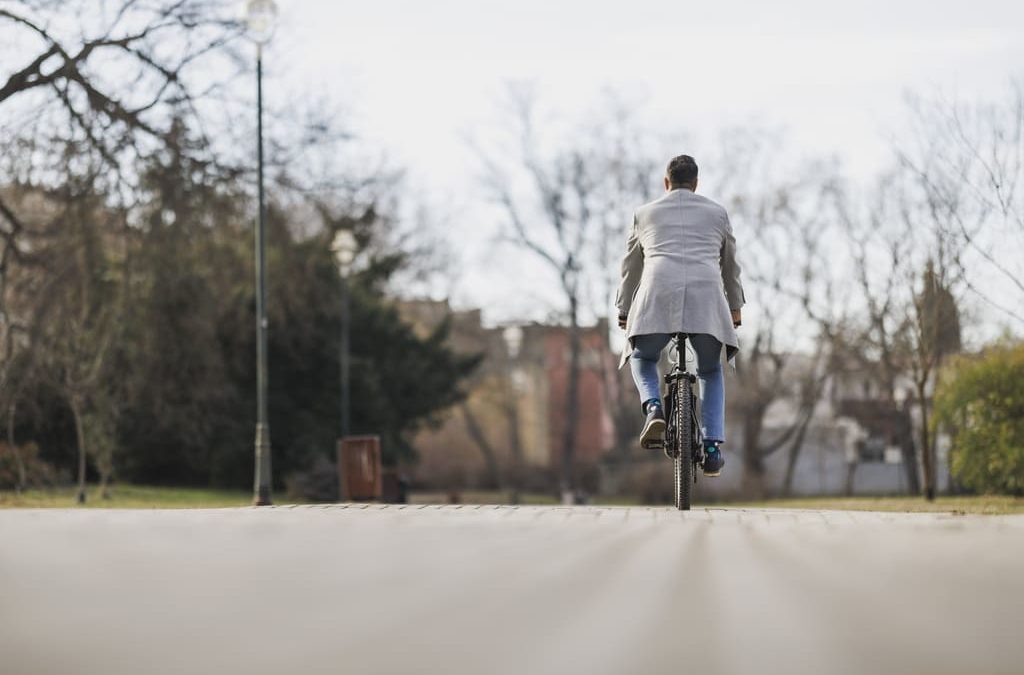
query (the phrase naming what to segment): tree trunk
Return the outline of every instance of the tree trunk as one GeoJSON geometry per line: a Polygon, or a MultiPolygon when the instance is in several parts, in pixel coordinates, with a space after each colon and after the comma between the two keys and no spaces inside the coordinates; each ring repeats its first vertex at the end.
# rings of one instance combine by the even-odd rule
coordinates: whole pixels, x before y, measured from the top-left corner
{"type": "Polygon", "coordinates": [[[847,465],[847,471],[844,489],[845,496],[850,497],[854,495],[854,482],[855,474],[858,464],[857,462],[849,462],[847,465]]]}
{"type": "Polygon", "coordinates": [[[614,445],[612,452],[620,458],[628,458],[633,444],[633,430],[629,424],[630,418],[636,416],[637,407],[631,390],[623,387],[619,369],[613,358],[605,358],[613,353],[609,332],[606,328],[603,333],[602,338],[604,350],[601,360],[601,373],[604,386],[604,398],[606,407],[610,412],[613,429],[612,437],[614,445]]]}
{"type": "Polygon", "coordinates": [[[748,413],[745,417],[743,427],[743,473],[741,483],[741,489],[745,498],[756,500],[764,498],[764,462],[760,447],[760,441],[763,422],[763,409],[759,407],[757,409],[748,413]]]}
{"type": "Polygon", "coordinates": [[[8,408],[7,433],[7,443],[15,459],[17,471],[17,483],[15,487],[16,494],[21,494],[26,486],[27,478],[25,465],[19,449],[15,443],[14,427],[16,416],[16,403],[12,402],[8,408]]]}
{"type": "Polygon", "coordinates": [[[72,394],[69,398],[70,406],[73,414],[78,448],[78,486],[77,501],[80,505],[86,502],[86,446],[82,419],[80,395],[72,394]]]}
{"type": "Polygon", "coordinates": [[[579,414],[579,391],[581,339],[578,317],[578,299],[570,293],[569,368],[567,390],[565,426],[563,430],[563,442],[561,464],[561,495],[563,503],[572,503],[574,499],[574,490],[575,484],[573,475],[579,414]]]}
{"type": "Polygon", "coordinates": [[[904,402],[903,411],[904,419],[902,423],[900,445],[903,462],[907,480],[908,492],[912,494],[921,494],[921,488],[916,449],[914,444],[912,419],[910,413],[910,400],[904,402]]]}
{"type": "Polygon", "coordinates": [[[509,441],[513,463],[510,479],[511,489],[509,500],[510,504],[520,504],[524,466],[522,444],[520,434],[518,408],[518,392],[515,388],[515,382],[510,376],[505,391],[504,410],[509,432],[509,441]]]}
{"type": "Polygon", "coordinates": [[[109,484],[112,471],[108,469],[102,468],[99,471],[100,477],[99,492],[100,498],[106,500],[110,499],[109,484]]]}
{"type": "Polygon", "coordinates": [[[488,475],[494,489],[501,490],[502,486],[501,474],[495,452],[475,417],[465,402],[459,406],[466,424],[467,430],[481,452],[484,460],[488,475]]]}
{"type": "Polygon", "coordinates": [[[786,471],[783,483],[782,494],[788,497],[792,491],[792,485],[795,473],[795,468],[807,434],[813,414],[813,407],[811,413],[807,415],[795,437],[791,442],[788,455],[786,471]]]}
{"type": "Polygon", "coordinates": [[[933,501],[936,495],[935,484],[935,464],[934,449],[929,428],[928,406],[926,396],[926,381],[923,377],[917,383],[918,403],[921,415],[921,422],[919,432],[922,462],[924,490],[924,497],[929,501],[933,501]]]}

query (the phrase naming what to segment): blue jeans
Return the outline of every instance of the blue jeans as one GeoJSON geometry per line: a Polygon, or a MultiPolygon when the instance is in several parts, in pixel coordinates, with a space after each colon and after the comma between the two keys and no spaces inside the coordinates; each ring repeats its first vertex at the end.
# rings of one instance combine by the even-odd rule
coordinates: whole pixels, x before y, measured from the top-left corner
{"type": "MultiPolygon", "coordinates": [[[[697,357],[697,374],[701,381],[701,408],[704,440],[725,442],[724,429],[725,407],[724,375],[721,363],[722,344],[713,336],[705,334],[698,334],[688,337],[697,357]]],[[[669,334],[648,334],[633,337],[634,349],[631,354],[631,369],[642,403],[654,398],[661,400],[660,380],[657,367],[661,352],[671,339],[669,334]]]]}

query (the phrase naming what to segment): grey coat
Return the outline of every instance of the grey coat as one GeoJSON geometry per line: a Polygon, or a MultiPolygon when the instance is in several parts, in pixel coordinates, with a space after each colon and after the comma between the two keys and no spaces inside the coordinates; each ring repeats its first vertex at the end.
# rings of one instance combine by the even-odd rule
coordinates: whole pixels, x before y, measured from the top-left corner
{"type": "Polygon", "coordinates": [[[726,210],[714,201],[685,189],[676,189],[636,210],[626,245],[626,253],[621,264],[621,281],[616,300],[619,316],[627,316],[626,327],[628,341],[619,366],[625,365],[633,348],[632,338],[638,335],[658,333],[703,333],[712,335],[726,346],[727,357],[731,359],[740,348],[729,310],[741,309],[745,301],[740,279],[740,268],[736,261],[736,243],[726,210]]]}

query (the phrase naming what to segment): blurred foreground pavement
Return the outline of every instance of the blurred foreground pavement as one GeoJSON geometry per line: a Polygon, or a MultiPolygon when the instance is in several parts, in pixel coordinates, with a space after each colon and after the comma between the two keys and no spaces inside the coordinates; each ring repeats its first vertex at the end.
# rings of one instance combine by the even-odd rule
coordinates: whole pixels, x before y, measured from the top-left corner
{"type": "Polygon", "coordinates": [[[1024,673],[1024,645],[1018,616],[1024,597],[1024,516],[987,517],[851,512],[712,509],[681,513],[666,508],[344,506],[205,510],[0,510],[0,672],[6,675],[354,673],[522,674],[761,673],[1024,673]]]}

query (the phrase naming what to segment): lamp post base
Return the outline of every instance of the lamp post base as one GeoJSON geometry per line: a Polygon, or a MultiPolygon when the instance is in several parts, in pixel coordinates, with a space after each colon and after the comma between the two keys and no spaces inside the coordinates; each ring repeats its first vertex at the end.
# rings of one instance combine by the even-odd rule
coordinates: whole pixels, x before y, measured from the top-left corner
{"type": "Polygon", "coordinates": [[[271,490],[271,479],[269,430],[266,425],[257,424],[255,447],[257,470],[254,488],[254,506],[265,506],[272,505],[271,490]]]}

